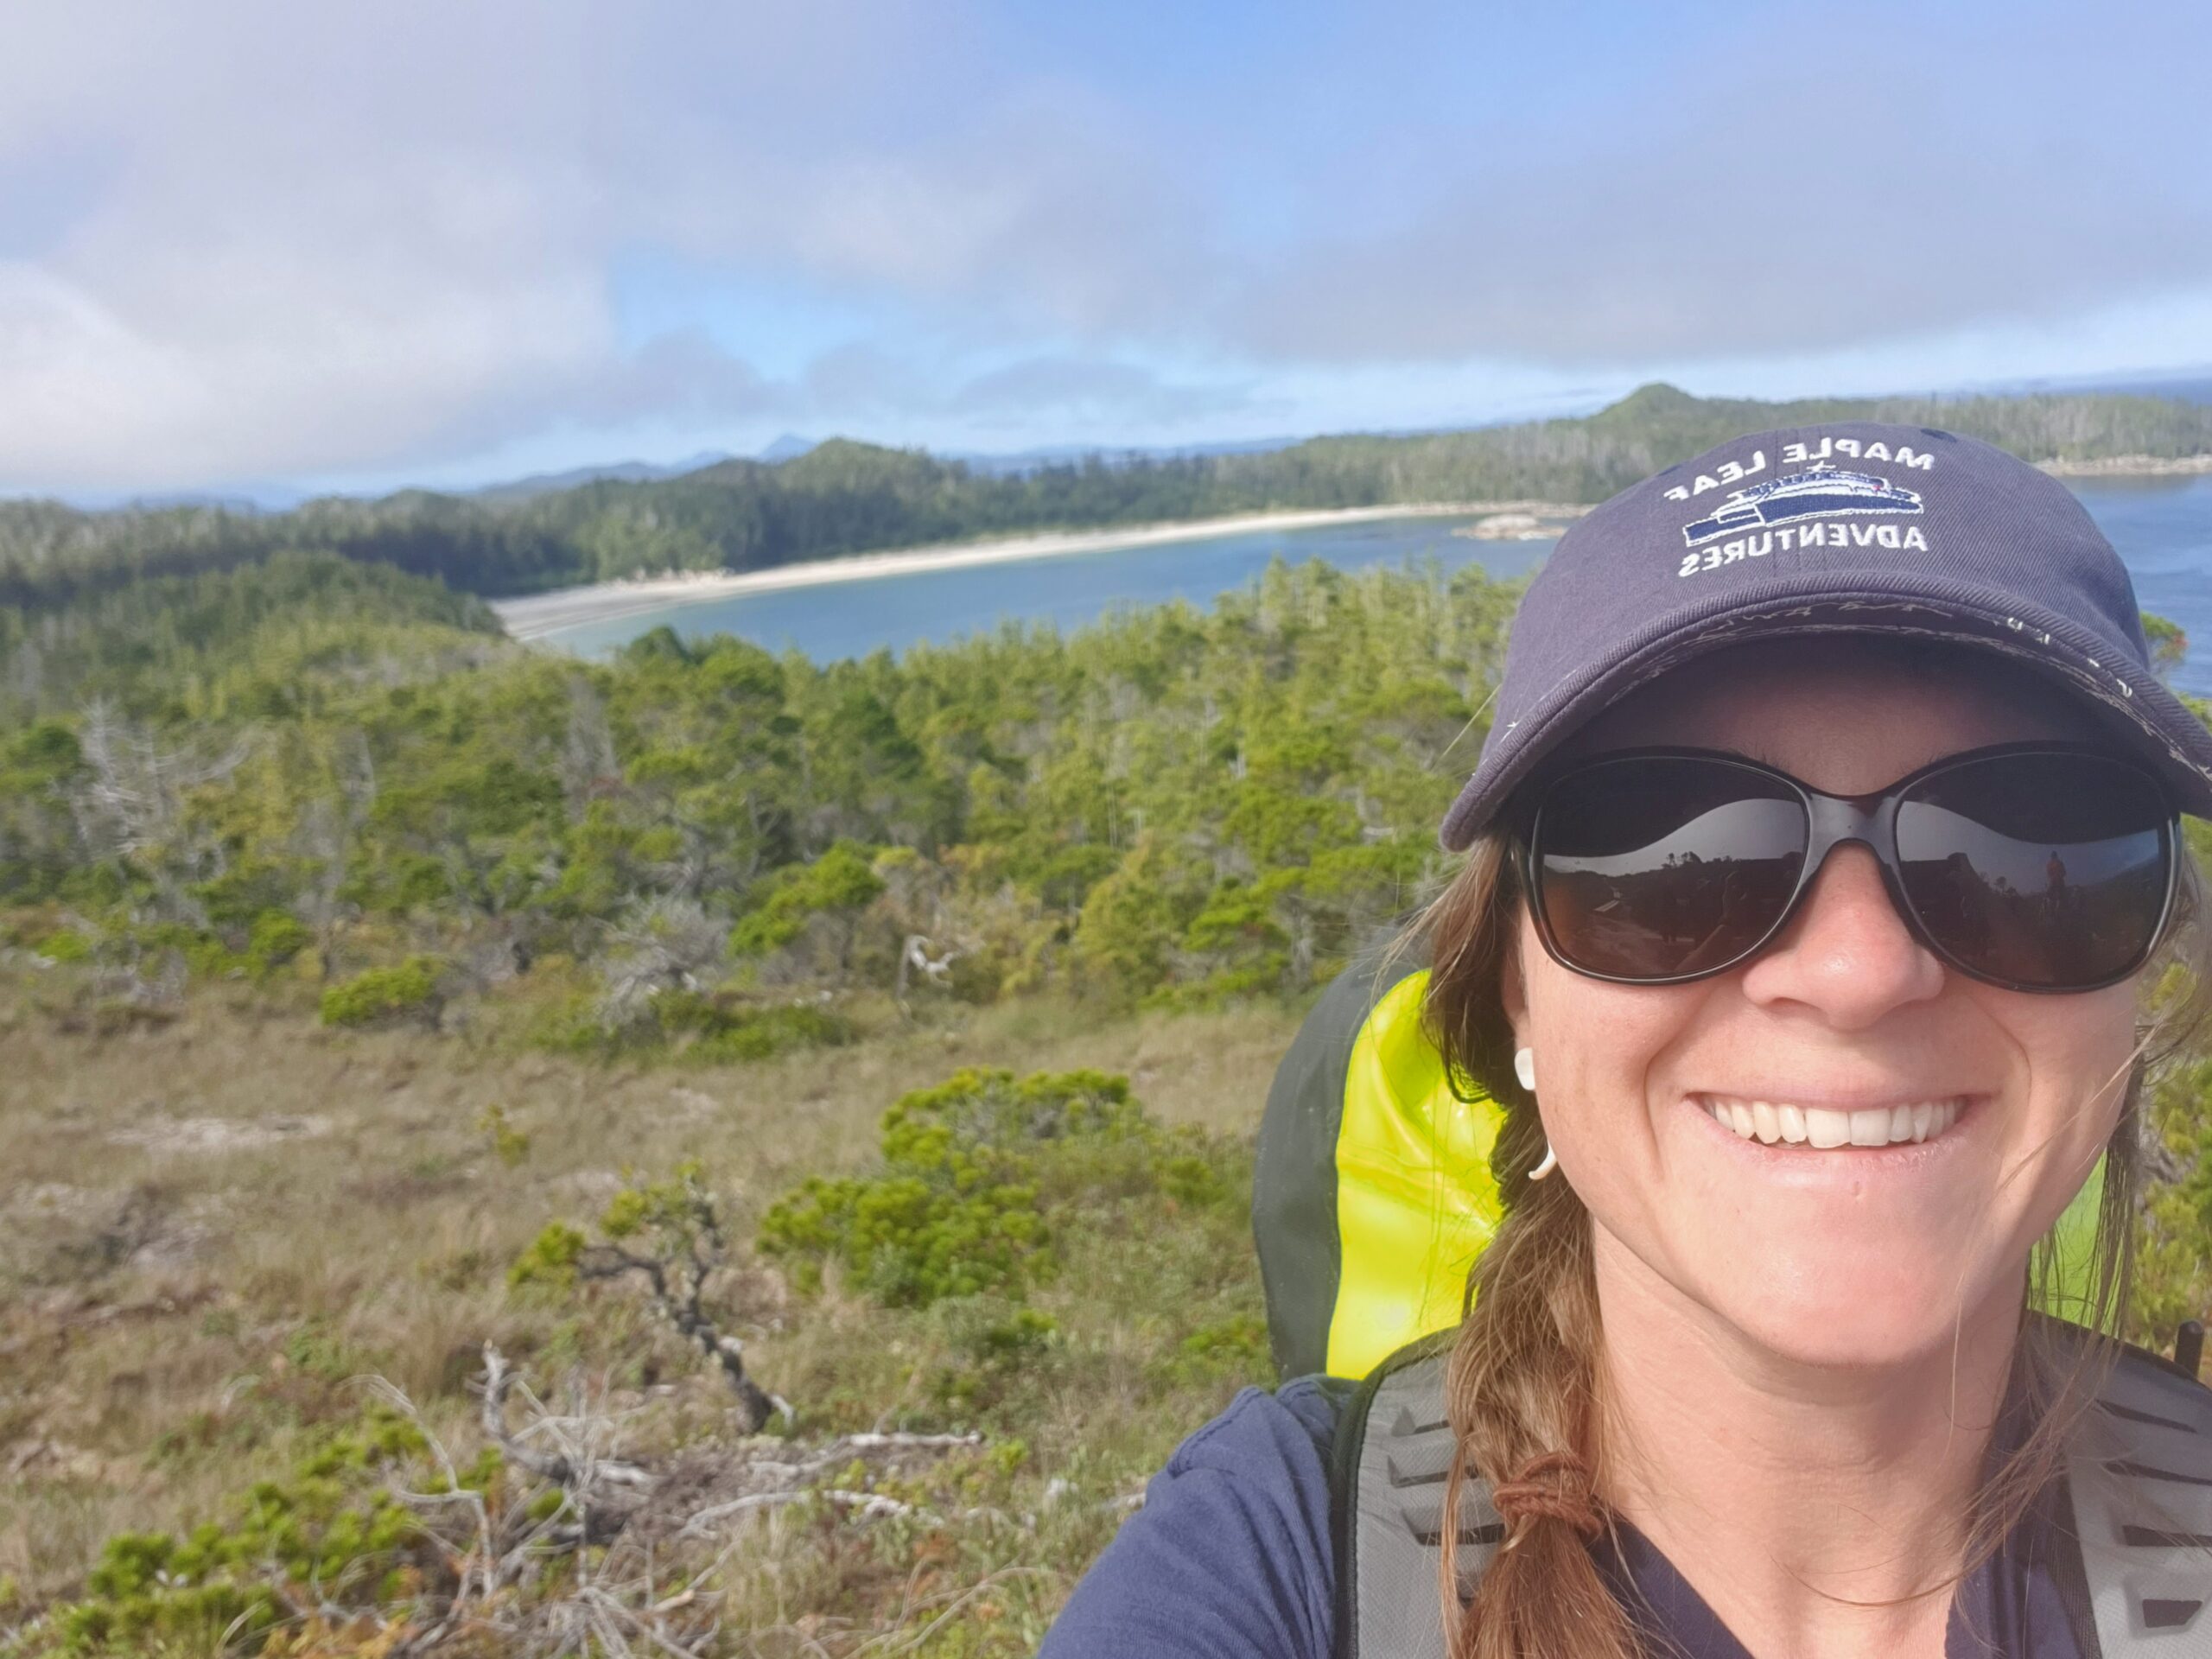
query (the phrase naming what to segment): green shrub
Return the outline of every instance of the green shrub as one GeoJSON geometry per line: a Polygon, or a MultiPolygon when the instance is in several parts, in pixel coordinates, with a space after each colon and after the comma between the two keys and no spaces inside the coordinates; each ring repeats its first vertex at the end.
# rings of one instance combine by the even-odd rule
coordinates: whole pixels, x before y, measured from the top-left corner
{"type": "Polygon", "coordinates": [[[232,950],[222,932],[176,921],[150,921],[124,924],[112,936],[124,953],[149,966],[164,962],[171,956],[181,958],[193,979],[212,980],[228,976],[245,967],[245,959],[232,950]]]}
{"type": "MultiPolygon", "coordinates": [[[[42,1650],[73,1656],[123,1656],[172,1650],[211,1654],[259,1652],[279,1626],[317,1612],[372,1606],[404,1593],[440,1560],[411,1511],[370,1478],[386,1465],[413,1459],[426,1448],[419,1432],[404,1417],[376,1407],[355,1423],[316,1434],[284,1479],[258,1481],[222,1515],[180,1536],[160,1533],[124,1533],[110,1537],[86,1580],[83,1596],[52,1610],[42,1650]],[[404,1565],[418,1569],[411,1575],[393,1571],[404,1565]]],[[[480,1488],[498,1476],[494,1453],[463,1475],[462,1484],[480,1488]]]]}
{"type": "Polygon", "coordinates": [[[555,1222],[544,1228],[529,1248],[509,1268],[509,1284],[517,1287],[541,1284],[561,1287],[574,1285],[579,1261],[589,1243],[582,1231],[566,1223],[555,1222]]]}
{"type": "Polygon", "coordinates": [[[494,1104],[486,1108],[479,1119],[478,1127],[488,1135],[493,1149],[504,1166],[515,1168],[528,1159],[531,1145],[531,1136],[512,1123],[503,1107],[494,1104]]]}
{"type": "Polygon", "coordinates": [[[953,1299],[940,1305],[938,1313],[955,1363],[939,1369],[931,1382],[931,1392],[939,1404],[966,1412],[986,1410],[1020,1391],[1034,1390],[1042,1371],[1065,1344],[1057,1321],[1045,1312],[996,1297],[953,1299]]]}
{"type": "Polygon", "coordinates": [[[804,1003],[729,1009],[677,1052],[686,1063],[709,1064],[757,1062],[791,1050],[842,1046],[854,1039],[855,1031],[850,1020],[830,1009],[804,1003]]]}
{"type": "Polygon", "coordinates": [[[872,868],[867,849],[840,841],[809,863],[787,867],[769,878],[760,906],[737,924],[731,933],[731,950],[741,956],[765,956],[793,944],[817,916],[849,922],[884,892],[886,884],[872,868]]]}
{"type": "Polygon", "coordinates": [[[2163,677],[2186,660],[2189,650],[2189,639],[2177,624],[2164,617],[2147,612],[2141,612],[2140,618],[2150,652],[2150,661],[2154,672],[2163,677]]]}
{"type": "Polygon", "coordinates": [[[1264,1319],[1252,1313],[1239,1313],[1192,1331],[1178,1344],[1175,1353],[1155,1366],[1156,1380],[1173,1386],[1194,1386],[1221,1383],[1271,1386],[1276,1378],[1264,1319]]]}
{"type": "Polygon", "coordinates": [[[324,992],[321,1001],[321,1018],[327,1026],[364,1027],[409,1017],[434,1015],[438,1004],[437,983],[441,964],[435,958],[417,955],[393,966],[369,969],[324,992]]]}
{"type": "Polygon", "coordinates": [[[37,954],[56,963],[80,963],[89,959],[92,952],[92,941],[84,934],[73,929],[63,929],[48,935],[35,944],[33,948],[37,954]]]}
{"type": "Polygon", "coordinates": [[[1017,1285],[1042,1268],[1050,1232],[1036,1210],[1034,1189],[1005,1181],[960,1192],[917,1175],[829,1180],[812,1177],[776,1205],[764,1219],[760,1241],[763,1252],[796,1260],[801,1286],[818,1285],[819,1262],[834,1255],[848,1264],[861,1286],[889,1306],[925,1306],[944,1297],[974,1295],[990,1289],[1017,1285]]]}
{"type": "Polygon", "coordinates": [[[993,1293],[1015,1297],[1057,1269],[1054,1237],[1071,1207],[1140,1196],[1211,1199],[1226,1189],[1198,1149],[1203,1139],[1158,1127],[1130,1096],[1126,1078],[1089,1071],[1016,1077],[1006,1069],[966,1069],[938,1085],[904,1095],[880,1120],[880,1171],[852,1178],[810,1178],[769,1208],[760,1228],[759,1248],[789,1262],[802,1289],[817,1287],[823,1265],[834,1259],[866,1293],[889,1306],[925,1306],[942,1300],[993,1293]]]}
{"type": "Polygon", "coordinates": [[[704,993],[671,988],[652,997],[649,1017],[617,1030],[602,1024],[592,998],[579,996],[539,1017],[531,1039],[538,1046],[601,1060],[677,1061],[690,1065],[750,1064],[791,1051],[842,1046],[856,1039],[855,1024],[837,1010],[810,1003],[751,1003],[728,993],[704,993]]]}
{"type": "Polygon", "coordinates": [[[264,977],[291,961],[313,943],[314,935],[308,928],[288,912],[267,909],[256,917],[251,927],[245,953],[255,976],[264,977]]]}
{"type": "Polygon", "coordinates": [[[2127,1336],[2161,1352],[2171,1344],[2177,1325],[2184,1319],[2202,1319],[2212,1302],[2212,1263],[2208,1263],[2204,1240],[2212,1234],[2212,1060],[2198,1060],[2159,1077],[2146,1100],[2151,1127],[2170,1162],[2182,1173],[2179,1180],[2151,1184],[2133,1218],[2137,1253],[2127,1336]]]}

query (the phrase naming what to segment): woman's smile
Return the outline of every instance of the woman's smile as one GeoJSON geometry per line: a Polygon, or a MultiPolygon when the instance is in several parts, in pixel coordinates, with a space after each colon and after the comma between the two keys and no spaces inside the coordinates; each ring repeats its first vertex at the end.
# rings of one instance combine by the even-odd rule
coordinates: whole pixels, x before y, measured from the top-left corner
{"type": "Polygon", "coordinates": [[[1857,1151],[1925,1144],[1940,1139],[1955,1125],[1973,1097],[1963,1095],[1938,1096],[1888,1104],[1841,1106],[1787,1099],[1702,1094],[1691,1096],[1691,1103],[1739,1139],[1769,1147],[1811,1151],[1857,1151]]]}

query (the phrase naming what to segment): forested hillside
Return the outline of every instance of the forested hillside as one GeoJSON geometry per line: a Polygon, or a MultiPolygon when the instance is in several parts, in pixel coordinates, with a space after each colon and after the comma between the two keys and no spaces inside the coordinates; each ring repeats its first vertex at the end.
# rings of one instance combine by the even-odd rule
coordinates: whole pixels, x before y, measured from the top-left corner
{"type": "Polygon", "coordinates": [[[1331,970],[1358,935],[1399,912],[1434,862],[1433,825],[1480,744],[1479,719],[1515,593],[1471,569],[1444,578],[1286,567],[1207,613],[1173,606],[1062,638],[1014,629],[961,646],[820,666],[730,639],[690,647],[662,630],[600,667],[510,646],[486,632],[478,605],[427,582],[318,555],[289,555],[258,568],[136,585],[20,627],[0,648],[0,684],[16,712],[0,779],[0,892],[22,944],[131,977],[276,971],[311,942],[318,985],[408,960],[434,962],[440,985],[545,982],[529,999],[565,1042],[660,1043],[689,1019],[715,1028],[787,1006],[794,988],[905,982],[904,952],[944,961],[943,982],[976,998],[1050,982],[1120,1001],[1302,988],[1331,970]]]}
{"type": "Polygon", "coordinates": [[[2132,454],[2163,458],[2212,454],[2212,408],[2139,397],[2092,396],[1805,401],[1786,404],[1700,399],[1656,385],[1592,416],[1418,436],[1320,438],[1273,452],[1112,464],[1102,460],[995,475],[923,454],[836,440],[779,465],[733,460],[669,480],[599,482],[514,502],[407,492],[376,501],[326,499],[287,513],[259,516],[205,507],[86,514],[51,503],[0,503],[0,605],[42,610],[130,579],[225,570],[285,549],[321,550],[431,576],[480,595],[512,594],[643,572],[694,569],[753,570],[804,559],[1018,531],[1173,520],[1271,508],[1319,508],[1523,499],[1592,503],[1660,467],[1749,429],[1815,421],[1865,417],[1934,426],[1986,439],[2032,460],[2094,461],[2132,454]]]}

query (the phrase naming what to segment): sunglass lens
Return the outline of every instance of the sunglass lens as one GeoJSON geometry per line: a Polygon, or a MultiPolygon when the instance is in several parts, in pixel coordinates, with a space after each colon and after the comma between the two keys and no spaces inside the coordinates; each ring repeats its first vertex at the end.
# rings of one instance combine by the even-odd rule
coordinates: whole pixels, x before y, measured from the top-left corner
{"type": "Polygon", "coordinates": [[[2116,981],[2138,967],[2155,942],[2171,883],[2171,810],[2152,781],[2132,767],[2092,756],[2029,753],[1968,761],[1929,777],[1899,804],[1895,830],[1905,895],[1930,937],[1963,967],[1991,979],[2029,988],[2073,989],[2116,981]]]}
{"type": "Polygon", "coordinates": [[[1546,795],[1534,826],[1532,851],[1542,915],[1554,951],[1584,971],[1630,980],[1659,980],[1714,970],[1748,953],[1770,932],[1796,889],[1809,830],[1802,800],[1780,780],[1728,762],[1673,755],[1598,762],[1563,777],[1546,795]]]}

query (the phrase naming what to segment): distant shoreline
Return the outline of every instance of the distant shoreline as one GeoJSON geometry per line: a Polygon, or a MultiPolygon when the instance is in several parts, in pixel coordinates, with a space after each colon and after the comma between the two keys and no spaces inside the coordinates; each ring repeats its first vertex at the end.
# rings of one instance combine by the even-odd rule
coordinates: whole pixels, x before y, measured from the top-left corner
{"type": "MultiPolygon", "coordinates": [[[[1457,532],[1479,539],[1511,540],[1556,528],[1550,521],[1569,520],[1590,511],[1587,505],[1520,500],[1388,505],[1341,509],[1270,512],[1081,531],[1040,532],[804,561],[749,572],[697,571],[620,579],[488,601],[511,637],[520,642],[670,608],[753,594],[1141,547],[1257,531],[1303,529],[1393,518],[1485,515],[1485,523],[1457,532]]],[[[2039,464],[2044,472],[2066,479],[2212,474],[2212,454],[2173,458],[2133,455],[2088,461],[2050,460],[2039,464]]]]}
{"type": "Polygon", "coordinates": [[[1539,518],[1572,518],[1589,510],[1584,506],[1530,501],[1419,505],[1257,513],[1092,531],[1040,533],[814,560],[750,572],[698,571],[613,581],[489,601],[512,638],[522,641],[670,607],[749,594],[1137,547],[1255,531],[1301,529],[1387,518],[1511,514],[1539,518]]]}
{"type": "Polygon", "coordinates": [[[2180,457],[2158,457],[2144,455],[2129,455],[2092,460],[2050,460],[2039,464],[2042,470],[2058,477],[2110,477],[2212,474],[2212,454],[2180,457]]]}

